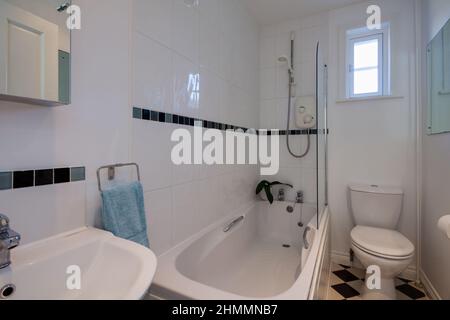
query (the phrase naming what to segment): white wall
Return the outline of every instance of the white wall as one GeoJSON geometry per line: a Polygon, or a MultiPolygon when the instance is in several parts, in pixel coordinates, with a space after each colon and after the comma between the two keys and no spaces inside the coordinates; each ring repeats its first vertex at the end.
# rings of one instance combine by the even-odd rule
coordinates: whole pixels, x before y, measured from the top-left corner
{"type": "Polygon", "coordinates": [[[159,254],[193,234],[201,228],[252,200],[259,172],[256,167],[173,167],[170,158],[170,135],[175,126],[132,119],[132,105],[138,105],[147,108],[246,127],[257,127],[259,116],[258,106],[259,86],[258,57],[259,42],[257,25],[247,15],[238,0],[201,0],[199,7],[186,7],[183,0],[95,0],[76,0],[82,11],[82,30],[73,32],[72,104],[66,107],[50,108],[0,102],[0,171],[46,168],[65,166],[86,166],[87,181],[71,184],[0,192],[0,211],[11,217],[12,227],[23,235],[23,244],[86,225],[102,225],[99,218],[101,207],[95,172],[102,165],[137,160],[141,166],[149,224],[151,247],[159,254]],[[186,77],[191,73],[200,75],[200,104],[192,104],[185,99],[187,90],[186,77]]]}
{"type": "MultiPolygon", "coordinates": [[[[278,63],[277,59],[281,56],[290,57],[290,32],[295,31],[295,61],[296,97],[315,95],[316,57],[316,45],[319,40],[324,59],[321,63],[325,63],[328,52],[328,14],[326,13],[270,26],[263,27],[260,36],[260,128],[286,130],[287,126],[288,102],[288,77],[287,66],[278,63]]],[[[297,159],[290,155],[287,149],[286,136],[280,136],[280,170],[277,175],[263,178],[272,181],[276,180],[294,185],[293,190],[287,190],[287,196],[289,200],[294,201],[296,196],[295,191],[300,190],[304,191],[306,202],[317,203],[317,185],[316,136],[311,136],[310,152],[304,159],[297,159]]],[[[307,147],[307,138],[304,134],[300,136],[291,136],[290,141],[292,150],[297,154],[303,153],[307,147]]],[[[294,119],[295,99],[292,99],[290,130],[297,130],[294,119]]]]}
{"type": "MultiPolygon", "coordinates": [[[[450,257],[448,253],[450,249],[450,242],[445,235],[437,230],[437,223],[440,217],[446,214],[450,214],[450,200],[448,194],[450,187],[450,134],[444,134],[429,136],[424,133],[423,140],[423,192],[422,215],[422,269],[439,296],[444,299],[450,299],[450,257]]],[[[425,50],[426,46],[450,18],[450,2],[446,0],[423,0],[423,51],[422,56],[423,74],[426,74],[426,65],[425,50]]],[[[426,128],[427,106],[428,108],[426,84],[425,80],[422,84],[423,92],[423,132],[427,132],[426,128]]]]}
{"type": "Polygon", "coordinates": [[[416,243],[416,148],[415,75],[414,0],[397,0],[395,1],[375,1],[382,9],[382,20],[391,22],[392,94],[401,97],[397,99],[377,100],[338,103],[345,95],[342,84],[346,81],[343,74],[345,67],[345,42],[342,36],[346,30],[366,25],[368,3],[359,4],[332,11],[330,15],[330,42],[329,109],[330,144],[329,149],[329,202],[332,215],[332,249],[335,255],[347,255],[350,248],[350,233],[354,225],[348,204],[348,184],[355,183],[401,186],[405,192],[403,211],[399,226],[399,230],[414,243],[416,243]]]}
{"type": "MultiPolygon", "coordinates": [[[[332,249],[335,255],[347,258],[350,247],[350,232],[354,225],[348,205],[347,186],[352,183],[391,185],[403,187],[405,193],[404,206],[399,228],[411,241],[416,242],[416,149],[415,74],[414,1],[410,0],[376,1],[381,6],[383,19],[392,22],[392,94],[398,98],[392,99],[337,103],[345,97],[344,72],[345,39],[341,36],[349,29],[365,26],[368,3],[353,5],[314,16],[263,28],[261,33],[260,90],[261,127],[285,129],[287,114],[287,80],[286,69],[276,64],[277,56],[289,54],[289,31],[296,30],[296,72],[298,95],[314,95],[314,64],[315,44],[319,39],[325,52],[323,61],[329,64],[329,126],[330,130],[329,161],[329,203],[332,214],[332,249]]],[[[276,179],[294,184],[294,190],[301,189],[305,191],[307,201],[316,203],[316,156],[314,152],[305,159],[298,160],[288,155],[283,136],[281,140],[281,169],[276,179]]],[[[302,136],[291,139],[296,152],[304,151],[306,138],[302,136]]],[[[315,138],[312,147],[315,151],[315,138]]],[[[291,200],[295,195],[289,194],[291,200]]]]}
{"type": "MultiPolygon", "coordinates": [[[[257,25],[248,15],[242,2],[237,0],[201,0],[198,6],[187,7],[184,0],[134,0],[132,44],[134,66],[132,72],[133,93],[132,104],[153,110],[257,129],[259,116],[258,103],[258,55],[259,46],[257,25]],[[199,101],[189,85],[189,76],[199,77],[200,85],[199,101]]],[[[150,232],[150,243],[157,254],[162,253],[196,233],[206,226],[231,213],[253,200],[259,172],[257,166],[186,166],[178,167],[172,164],[170,157],[172,145],[170,141],[171,132],[180,126],[133,119],[132,148],[132,159],[141,165],[150,232]]]]}

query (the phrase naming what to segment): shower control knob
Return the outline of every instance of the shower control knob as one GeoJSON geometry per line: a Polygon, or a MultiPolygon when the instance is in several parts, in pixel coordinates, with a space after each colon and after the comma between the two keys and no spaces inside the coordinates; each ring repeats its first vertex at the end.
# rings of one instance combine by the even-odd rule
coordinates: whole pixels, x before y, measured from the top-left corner
{"type": "Polygon", "coordinates": [[[307,124],[311,124],[313,122],[314,118],[312,115],[306,115],[304,118],[304,123],[307,124]]]}

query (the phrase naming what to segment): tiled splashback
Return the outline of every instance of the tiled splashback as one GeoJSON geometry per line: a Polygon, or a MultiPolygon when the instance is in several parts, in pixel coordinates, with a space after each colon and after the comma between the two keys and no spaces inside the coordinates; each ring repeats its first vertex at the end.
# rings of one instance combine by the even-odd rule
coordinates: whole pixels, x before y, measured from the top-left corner
{"type": "MultiPolygon", "coordinates": [[[[328,37],[328,24],[325,16],[313,16],[302,19],[294,20],[272,26],[263,27],[260,36],[260,125],[264,128],[276,128],[280,130],[285,130],[287,126],[288,112],[288,75],[286,66],[278,63],[278,56],[290,56],[290,32],[295,31],[294,62],[295,66],[296,96],[315,96],[315,86],[316,82],[315,65],[316,49],[317,41],[321,42],[322,53],[327,55],[328,37]]],[[[312,130],[310,150],[306,157],[298,160],[289,154],[284,136],[280,141],[280,173],[274,177],[266,177],[271,180],[273,179],[292,184],[294,188],[288,191],[288,199],[295,199],[295,191],[300,190],[304,191],[306,202],[317,203],[317,158],[316,137],[317,130],[312,130]]],[[[295,153],[300,154],[307,149],[307,139],[304,134],[291,137],[290,142],[291,147],[295,153]]],[[[290,116],[290,128],[295,128],[293,107],[290,116]]],[[[296,103],[294,98],[292,104],[296,103]]]]}
{"type": "Polygon", "coordinates": [[[68,168],[43,169],[20,171],[4,172],[0,172],[0,191],[14,189],[18,189],[43,186],[55,184],[60,184],[72,182],[84,181],[86,176],[85,169],[84,167],[74,167],[68,168]]]}

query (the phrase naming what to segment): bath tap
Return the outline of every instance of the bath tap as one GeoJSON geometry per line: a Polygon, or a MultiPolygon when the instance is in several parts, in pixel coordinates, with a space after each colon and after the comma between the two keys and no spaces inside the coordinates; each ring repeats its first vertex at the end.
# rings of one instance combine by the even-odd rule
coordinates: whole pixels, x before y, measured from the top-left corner
{"type": "Polygon", "coordinates": [[[303,191],[297,191],[296,202],[296,203],[301,204],[305,203],[304,202],[304,195],[303,191]]]}
{"type": "Polygon", "coordinates": [[[285,190],[282,188],[281,188],[278,193],[278,201],[283,202],[285,201],[285,190]]]}
{"type": "Polygon", "coordinates": [[[11,263],[10,255],[10,251],[19,245],[21,237],[18,233],[10,229],[9,224],[9,219],[4,215],[0,214],[0,269],[8,267],[11,263]]]}

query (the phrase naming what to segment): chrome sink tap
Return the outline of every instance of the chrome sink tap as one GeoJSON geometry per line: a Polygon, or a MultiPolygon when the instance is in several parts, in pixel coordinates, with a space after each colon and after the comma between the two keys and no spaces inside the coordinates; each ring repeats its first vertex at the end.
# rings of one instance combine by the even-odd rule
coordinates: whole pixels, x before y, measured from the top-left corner
{"type": "Polygon", "coordinates": [[[21,236],[16,232],[10,229],[9,224],[9,219],[7,216],[0,214],[0,269],[8,267],[11,263],[10,255],[10,251],[16,247],[20,244],[21,236]]]}

